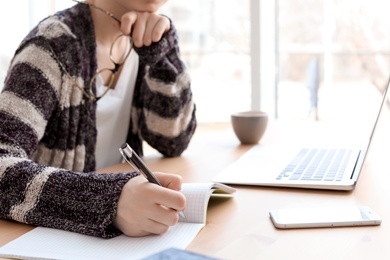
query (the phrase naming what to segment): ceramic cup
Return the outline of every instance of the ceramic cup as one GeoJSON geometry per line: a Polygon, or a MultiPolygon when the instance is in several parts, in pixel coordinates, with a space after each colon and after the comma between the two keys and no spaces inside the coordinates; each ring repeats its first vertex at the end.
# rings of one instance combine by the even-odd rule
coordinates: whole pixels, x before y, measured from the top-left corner
{"type": "Polygon", "coordinates": [[[268,117],[267,113],[260,111],[246,111],[244,112],[238,112],[231,115],[231,122],[235,133],[237,137],[242,144],[257,144],[260,140],[264,133],[267,127],[268,121],[268,117]]]}

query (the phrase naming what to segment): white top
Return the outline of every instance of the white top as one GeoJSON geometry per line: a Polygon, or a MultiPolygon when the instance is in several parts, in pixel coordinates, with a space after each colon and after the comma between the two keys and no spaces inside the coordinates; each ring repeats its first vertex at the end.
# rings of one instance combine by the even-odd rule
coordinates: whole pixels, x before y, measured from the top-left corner
{"type": "MultiPolygon", "coordinates": [[[[138,56],[133,49],[123,65],[121,73],[116,84],[115,89],[110,89],[105,96],[100,99],[97,103],[97,110],[96,114],[97,126],[97,140],[95,156],[96,160],[96,170],[101,169],[121,162],[122,158],[119,149],[126,140],[129,128],[131,108],[135,84],[138,71],[138,65],[139,63],[138,56]]],[[[102,79],[100,77],[97,82],[97,92],[99,96],[105,89],[102,79]]]]}

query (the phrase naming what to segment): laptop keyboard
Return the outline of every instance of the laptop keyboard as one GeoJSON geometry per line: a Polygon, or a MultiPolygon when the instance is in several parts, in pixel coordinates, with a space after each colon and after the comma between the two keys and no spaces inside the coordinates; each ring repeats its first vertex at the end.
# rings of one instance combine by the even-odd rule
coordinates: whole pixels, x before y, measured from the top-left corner
{"type": "Polygon", "coordinates": [[[352,150],[348,149],[302,149],[290,163],[281,173],[277,178],[279,180],[286,178],[293,180],[318,181],[322,180],[327,181],[341,181],[343,175],[347,165],[349,157],[350,157],[352,150]]]}

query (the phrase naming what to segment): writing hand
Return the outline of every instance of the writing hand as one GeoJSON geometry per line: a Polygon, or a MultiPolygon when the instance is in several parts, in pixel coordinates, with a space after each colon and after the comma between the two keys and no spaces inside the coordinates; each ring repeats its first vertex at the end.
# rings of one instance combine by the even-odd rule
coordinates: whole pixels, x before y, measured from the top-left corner
{"type": "Polygon", "coordinates": [[[185,207],[186,200],[183,194],[179,191],[181,188],[181,177],[177,175],[162,173],[154,173],[164,187],[156,185],[147,181],[144,177],[140,176],[134,178],[125,184],[118,201],[118,205],[117,214],[114,221],[114,225],[123,232],[126,236],[145,236],[151,234],[161,234],[166,232],[169,228],[177,223],[179,219],[177,212],[182,211],[185,207]]]}

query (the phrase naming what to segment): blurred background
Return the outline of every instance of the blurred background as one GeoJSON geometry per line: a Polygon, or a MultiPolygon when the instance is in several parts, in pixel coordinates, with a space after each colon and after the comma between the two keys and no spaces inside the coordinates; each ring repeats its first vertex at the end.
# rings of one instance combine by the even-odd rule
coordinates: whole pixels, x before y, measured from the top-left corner
{"type": "MultiPolygon", "coordinates": [[[[381,94],[390,74],[390,17],[387,13],[390,8],[390,2],[375,0],[221,0],[169,0],[160,12],[172,18],[179,34],[182,57],[191,71],[192,87],[197,107],[199,123],[217,122],[228,122],[232,112],[254,109],[260,109],[269,113],[273,118],[293,120],[312,120],[316,121],[339,120],[361,121],[361,117],[376,112],[381,94]]],[[[0,28],[2,35],[0,50],[0,88],[1,90],[9,63],[17,46],[30,29],[45,17],[57,11],[75,4],[70,0],[14,0],[0,3],[3,11],[0,17],[0,28]]]]}

